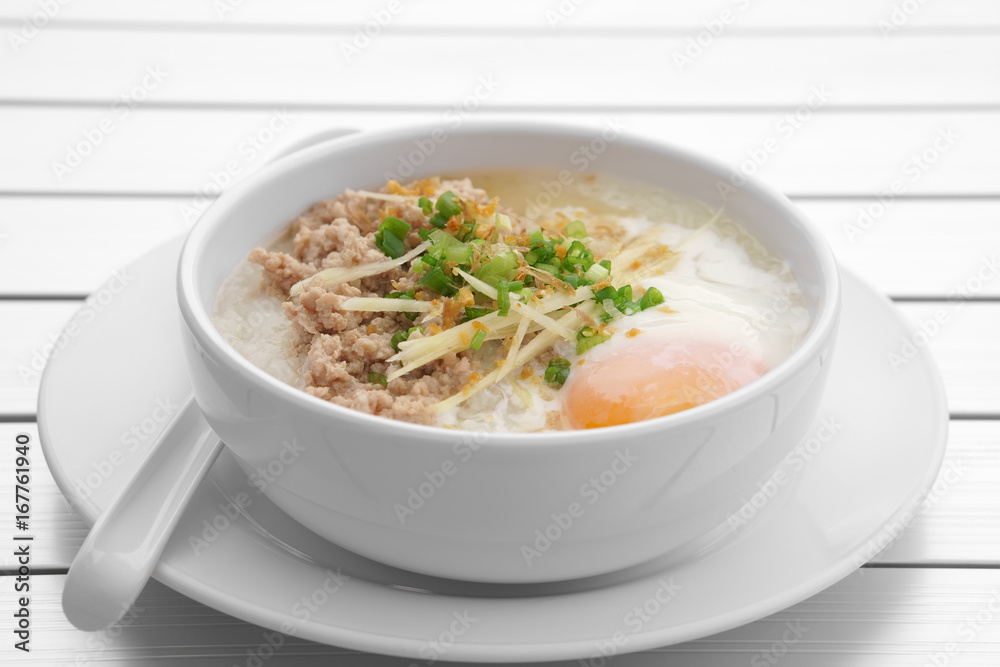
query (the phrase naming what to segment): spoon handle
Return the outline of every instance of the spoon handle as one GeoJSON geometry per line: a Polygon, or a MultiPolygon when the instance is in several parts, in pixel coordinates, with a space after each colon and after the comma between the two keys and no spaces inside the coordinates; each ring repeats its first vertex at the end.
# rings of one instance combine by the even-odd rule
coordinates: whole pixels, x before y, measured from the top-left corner
{"type": "Polygon", "coordinates": [[[142,590],[188,502],[223,447],[222,442],[208,425],[193,398],[189,398],[153,444],[134,476],[97,520],[69,569],[62,597],[63,608],[70,622],[79,629],[93,631],[104,628],[118,620],[129,608],[142,590]]]}

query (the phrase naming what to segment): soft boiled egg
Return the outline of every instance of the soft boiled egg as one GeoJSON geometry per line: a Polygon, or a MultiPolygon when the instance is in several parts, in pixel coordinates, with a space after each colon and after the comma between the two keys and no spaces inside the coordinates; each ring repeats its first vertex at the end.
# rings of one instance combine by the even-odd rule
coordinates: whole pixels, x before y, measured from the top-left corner
{"type": "Polygon", "coordinates": [[[573,428],[591,428],[624,424],[668,415],[697,406],[730,393],[763,374],[766,370],[762,363],[750,356],[734,355],[723,346],[694,339],[664,340],[648,337],[628,345],[622,345],[601,359],[584,361],[565,390],[564,415],[573,428]]]}
{"type": "MultiPolygon", "coordinates": [[[[614,321],[615,332],[609,340],[572,359],[572,371],[561,392],[563,420],[569,428],[591,428],[619,425],[660,417],[693,408],[726,395],[754,381],[787,356],[803,335],[807,318],[804,308],[781,289],[788,282],[761,280],[760,271],[736,251],[726,258],[727,275],[706,271],[706,257],[692,251],[690,263],[680,263],[674,272],[643,281],[643,287],[656,287],[666,296],[666,304],[614,321]]],[[[719,243],[714,238],[714,250],[718,253],[719,243]]]]}

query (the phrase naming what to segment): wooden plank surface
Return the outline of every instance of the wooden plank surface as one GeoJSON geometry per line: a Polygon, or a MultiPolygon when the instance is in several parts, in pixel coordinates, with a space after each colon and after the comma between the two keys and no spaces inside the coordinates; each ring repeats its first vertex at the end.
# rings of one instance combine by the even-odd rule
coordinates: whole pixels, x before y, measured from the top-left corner
{"type": "Polygon", "coordinates": [[[0,295],[15,295],[41,297],[56,295],[84,298],[103,284],[114,271],[125,266],[155,246],[185,231],[189,226],[180,213],[178,199],[62,197],[0,197],[0,295]]]}
{"type": "Polygon", "coordinates": [[[129,31],[62,27],[54,23],[20,49],[0,49],[0,100],[89,101],[109,103],[139,85],[147,85],[149,98],[162,102],[209,104],[436,105],[455,102],[474,94],[484,79],[496,82],[487,104],[541,107],[566,104],[569,98],[574,106],[688,107],[719,106],[797,106],[804,103],[811,87],[823,85],[835,94],[830,106],[925,105],[998,105],[1000,87],[991,85],[1000,62],[994,34],[907,35],[887,40],[874,31],[869,36],[779,35],[766,40],[738,34],[711,37],[702,48],[685,36],[601,36],[568,34],[554,41],[549,35],[457,35],[428,40],[425,35],[385,33],[363,49],[322,34],[202,32],[129,31]],[[372,80],[393,75],[390,85],[372,85],[372,80]],[[50,63],[67,53],[75,54],[53,69],[50,63]]]}
{"type": "MultiPolygon", "coordinates": [[[[0,158],[0,193],[92,193],[201,194],[213,184],[212,173],[222,171],[231,160],[238,165],[231,179],[236,183],[290,144],[329,128],[376,129],[418,124],[449,130],[471,120],[521,119],[580,126],[598,131],[612,121],[624,126],[626,134],[650,138],[715,158],[739,173],[751,173],[790,196],[874,196],[888,191],[899,180],[898,199],[917,196],[1000,196],[1000,179],[995,178],[1000,152],[1000,111],[925,111],[900,114],[881,112],[817,112],[801,122],[788,120],[788,110],[645,113],[629,111],[549,113],[527,112],[456,114],[451,104],[440,102],[430,111],[305,111],[267,107],[253,110],[191,110],[138,108],[124,117],[107,105],[93,107],[0,107],[0,144],[7,150],[0,158]]],[[[599,158],[591,168],[600,171],[599,158]]]]}
{"type": "MultiPolygon", "coordinates": [[[[929,333],[929,348],[942,374],[951,414],[960,416],[977,415],[1000,416],[1000,335],[1000,303],[992,302],[944,303],[932,302],[928,303],[900,303],[896,305],[911,324],[929,333]]],[[[905,342],[901,339],[899,346],[886,351],[898,354],[904,349],[905,342]]],[[[921,338],[912,334],[907,340],[921,344],[921,338]]]]}
{"type": "Polygon", "coordinates": [[[973,297],[982,298],[1000,296],[1000,277],[989,268],[1000,255],[1000,199],[968,200],[946,198],[937,200],[929,199],[901,200],[884,209],[875,198],[840,200],[800,200],[796,202],[809,218],[823,230],[841,264],[855,271],[879,289],[893,297],[946,297],[964,292],[973,297]]]}
{"type": "Polygon", "coordinates": [[[914,520],[892,544],[872,560],[882,565],[938,565],[959,566],[967,565],[1000,567],[1000,494],[996,493],[1000,485],[1000,422],[993,420],[957,420],[950,423],[948,448],[940,474],[914,520]]]}
{"type": "Polygon", "coordinates": [[[60,332],[73,314],[83,305],[82,301],[0,301],[0,418],[34,416],[36,409],[38,388],[44,364],[60,340],[60,332]]]}
{"type": "MultiPolygon", "coordinates": [[[[728,7],[732,12],[731,30],[874,30],[883,21],[892,25],[893,15],[905,17],[904,27],[908,30],[995,28],[1000,25],[1000,8],[990,0],[956,0],[915,4],[919,11],[893,10],[900,0],[844,0],[834,3],[804,3],[793,0],[772,0],[761,3],[737,1],[711,6],[694,3],[663,3],[646,0],[594,0],[572,3],[575,9],[560,11],[560,3],[540,3],[529,0],[508,0],[502,3],[470,3],[459,0],[401,0],[390,24],[392,31],[410,28],[459,29],[515,29],[522,30],[625,29],[631,32],[654,29],[659,31],[702,30],[705,22],[716,18],[728,7]],[[551,17],[551,12],[566,20],[551,17]]],[[[348,3],[319,3],[308,0],[285,0],[279,3],[257,0],[209,4],[200,0],[148,0],[138,3],[115,0],[90,0],[85,3],[68,3],[57,11],[53,20],[77,25],[108,24],[169,26],[184,31],[205,27],[220,29],[226,26],[309,30],[352,27],[370,22],[377,13],[389,10],[387,0],[360,0],[348,3]]],[[[0,6],[0,17],[15,26],[39,11],[40,5],[34,0],[9,0],[0,6]]]]}

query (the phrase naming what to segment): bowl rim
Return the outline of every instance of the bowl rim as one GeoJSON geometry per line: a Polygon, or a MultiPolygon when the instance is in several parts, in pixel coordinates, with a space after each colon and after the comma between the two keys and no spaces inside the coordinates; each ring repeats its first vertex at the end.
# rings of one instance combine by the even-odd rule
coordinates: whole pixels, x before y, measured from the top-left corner
{"type": "MultiPolygon", "coordinates": [[[[339,151],[371,143],[413,140],[426,136],[438,127],[424,123],[365,131],[321,141],[277,158],[221,194],[194,224],[183,244],[177,270],[177,295],[182,318],[188,330],[213,360],[272,398],[294,403],[321,419],[353,421],[370,432],[415,439],[449,442],[456,436],[486,434],[480,446],[517,445],[574,445],[627,438],[651,432],[710,425],[712,421],[769,393],[807,366],[834,334],[839,317],[841,288],[838,266],[828,242],[784,194],[748,175],[737,189],[775,211],[783,224],[790,224],[808,241],[809,249],[819,269],[821,289],[808,333],[792,353],[761,377],[727,395],[678,413],[633,423],[590,429],[522,433],[466,430],[411,423],[361,412],[320,399],[281,381],[251,363],[234,349],[215,327],[197,289],[198,259],[211,232],[225,221],[229,212],[245,194],[267,186],[279,174],[293,170],[321,155],[335,156],[339,151]]],[[[587,141],[594,138],[595,126],[536,121],[471,119],[449,132],[449,136],[480,134],[501,136],[505,134],[555,135],[587,141]]],[[[730,165],[657,139],[627,133],[617,137],[614,144],[663,155],[715,174],[724,182],[732,171],[730,165]]]]}

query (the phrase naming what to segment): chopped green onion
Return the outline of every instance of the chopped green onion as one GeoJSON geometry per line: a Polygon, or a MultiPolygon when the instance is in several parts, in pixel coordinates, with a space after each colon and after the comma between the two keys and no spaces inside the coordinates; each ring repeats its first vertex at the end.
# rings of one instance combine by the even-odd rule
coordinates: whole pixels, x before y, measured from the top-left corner
{"type": "Polygon", "coordinates": [[[444,254],[444,258],[448,261],[463,264],[468,262],[472,259],[473,251],[471,247],[466,245],[459,246],[451,247],[445,249],[444,254]]]}
{"type": "Polygon", "coordinates": [[[394,349],[398,352],[400,343],[409,339],[410,336],[417,332],[423,333],[423,328],[419,326],[415,326],[405,331],[404,330],[400,330],[394,333],[390,341],[390,342],[394,349]]]}
{"type": "Polygon", "coordinates": [[[454,237],[464,242],[475,238],[475,230],[478,223],[475,221],[465,221],[456,233],[454,237]]]}
{"type": "Polygon", "coordinates": [[[447,297],[453,296],[458,290],[450,279],[439,266],[434,266],[422,277],[418,283],[447,297]]]}
{"type": "Polygon", "coordinates": [[[633,315],[638,312],[642,310],[641,306],[637,303],[631,300],[627,300],[617,307],[624,315],[629,316],[633,315]]]}
{"type": "Polygon", "coordinates": [[[511,251],[507,251],[498,254],[488,262],[484,264],[475,272],[474,276],[486,283],[494,287],[498,287],[500,281],[512,278],[517,266],[517,259],[515,253],[511,251]]]}
{"type": "Polygon", "coordinates": [[[510,292],[520,292],[524,287],[524,281],[507,281],[507,287],[510,292]]]}
{"type": "Polygon", "coordinates": [[[481,347],[486,338],[487,334],[486,330],[478,329],[472,338],[469,346],[474,350],[478,351],[481,347]]]}
{"type": "Polygon", "coordinates": [[[388,380],[385,375],[373,371],[368,373],[367,379],[369,383],[378,384],[386,388],[388,380]]]}
{"type": "Polygon", "coordinates": [[[555,265],[544,263],[535,264],[535,268],[540,270],[545,271],[554,275],[559,275],[560,267],[555,265]]]}
{"type": "Polygon", "coordinates": [[[404,240],[402,238],[389,234],[383,235],[382,244],[382,251],[388,256],[395,259],[405,254],[406,249],[404,240]]]}
{"type": "Polygon", "coordinates": [[[391,338],[390,342],[395,351],[399,352],[399,344],[404,341],[408,339],[409,333],[403,330],[400,330],[395,332],[391,338]]]}
{"type": "Polygon", "coordinates": [[[432,226],[436,228],[442,229],[446,227],[447,223],[450,218],[440,213],[436,213],[428,219],[428,223],[432,226]]]}
{"type": "Polygon", "coordinates": [[[380,231],[387,231],[400,238],[405,238],[411,229],[411,225],[400,219],[393,216],[387,216],[382,222],[379,228],[380,231]]]}
{"type": "Polygon", "coordinates": [[[445,231],[438,229],[430,231],[429,238],[435,247],[441,247],[445,248],[449,247],[462,245],[462,243],[453,236],[445,231]]]}
{"type": "Polygon", "coordinates": [[[445,231],[437,229],[430,232],[429,239],[433,245],[432,250],[427,255],[458,263],[465,263],[471,260],[473,252],[471,247],[463,243],[445,231]]]}
{"type": "Polygon", "coordinates": [[[376,245],[384,254],[393,259],[400,257],[405,253],[405,243],[402,239],[390,233],[386,233],[380,230],[375,235],[375,239],[376,245]]]}
{"type": "Polygon", "coordinates": [[[567,224],[564,230],[567,236],[578,238],[585,238],[587,235],[587,231],[584,223],[580,220],[574,220],[567,224]]]}
{"type": "Polygon", "coordinates": [[[533,265],[554,260],[552,263],[559,263],[560,261],[556,256],[555,248],[550,244],[545,244],[536,246],[531,248],[525,258],[531,260],[529,263],[533,265]]]}
{"type": "Polygon", "coordinates": [[[544,378],[547,383],[562,387],[569,376],[571,363],[566,359],[559,357],[551,360],[548,365],[544,373],[544,378]]]}
{"type": "Polygon", "coordinates": [[[563,261],[562,268],[566,271],[575,272],[578,267],[580,271],[584,272],[590,268],[593,264],[593,260],[586,257],[571,257],[567,256],[563,261]]]}
{"type": "Polygon", "coordinates": [[[595,293],[593,299],[599,303],[609,299],[613,300],[617,297],[618,293],[614,287],[606,286],[595,293]]]}
{"type": "Polygon", "coordinates": [[[456,195],[451,191],[446,191],[439,196],[435,205],[436,210],[449,219],[462,213],[462,209],[461,205],[458,201],[456,195]]]}
{"type": "Polygon", "coordinates": [[[592,258],[585,256],[575,256],[567,255],[563,262],[563,268],[569,270],[573,270],[578,266],[585,272],[593,263],[592,258]]]}
{"type": "Polygon", "coordinates": [[[644,309],[641,305],[632,300],[633,291],[631,285],[625,285],[618,289],[608,286],[597,291],[594,296],[594,300],[603,305],[607,315],[601,317],[604,322],[622,315],[632,315],[644,309]]]}
{"type": "Polygon", "coordinates": [[[579,356],[599,344],[605,342],[612,337],[606,334],[596,334],[592,328],[586,327],[584,331],[589,330],[591,331],[590,335],[579,335],[584,333],[581,331],[577,338],[577,347],[576,352],[579,356]]]}
{"type": "Polygon", "coordinates": [[[612,299],[604,299],[601,303],[608,316],[614,318],[622,316],[623,314],[615,305],[612,299]]]}
{"type": "Polygon", "coordinates": [[[395,259],[405,254],[405,239],[411,228],[409,224],[399,219],[392,216],[388,216],[382,221],[375,235],[376,246],[388,256],[395,259]]]}
{"type": "Polygon", "coordinates": [[[642,296],[639,302],[639,309],[644,310],[664,303],[665,299],[661,291],[654,287],[650,287],[642,296]]]}
{"type": "Polygon", "coordinates": [[[492,309],[480,307],[469,306],[465,308],[465,317],[463,321],[464,322],[479,318],[492,312],[494,312],[492,309]]]}
{"type": "Polygon", "coordinates": [[[426,241],[430,238],[430,230],[424,228],[418,229],[418,234],[422,241],[426,241]]]}
{"type": "Polygon", "coordinates": [[[574,240],[567,250],[566,257],[571,257],[578,258],[583,257],[590,253],[590,252],[582,242],[578,240],[574,240]]]}
{"type": "Polygon", "coordinates": [[[599,265],[606,269],[610,272],[611,266],[611,261],[607,259],[606,259],[599,261],[599,265]]]}
{"type": "Polygon", "coordinates": [[[509,281],[501,280],[497,287],[497,295],[498,313],[502,318],[509,314],[510,307],[509,286],[509,281]]]}
{"type": "Polygon", "coordinates": [[[433,211],[433,205],[429,199],[425,196],[421,196],[418,200],[418,205],[422,211],[426,215],[430,215],[433,211]]]}
{"type": "Polygon", "coordinates": [[[604,266],[600,263],[594,264],[588,268],[584,274],[584,278],[593,283],[597,282],[607,277],[610,273],[609,269],[604,266]]]}

